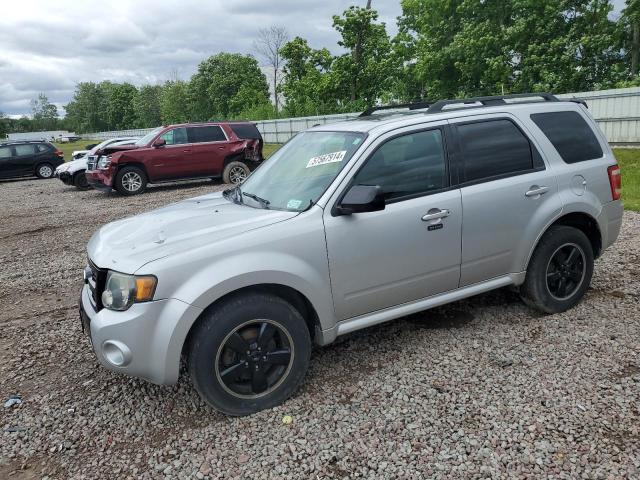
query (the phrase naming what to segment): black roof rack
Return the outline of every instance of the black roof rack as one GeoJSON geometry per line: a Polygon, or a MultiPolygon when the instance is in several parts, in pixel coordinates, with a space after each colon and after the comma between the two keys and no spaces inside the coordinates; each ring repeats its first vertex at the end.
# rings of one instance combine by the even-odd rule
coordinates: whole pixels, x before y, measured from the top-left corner
{"type": "Polygon", "coordinates": [[[434,103],[430,101],[416,101],[411,103],[396,104],[381,106],[375,106],[369,107],[360,114],[359,117],[363,117],[372,115],[375,111],[406,108],[410,110],[422,109],[430,107],[434,103]]]}
{"type": "MultiPolygon", "coordinates": [[[[476,108],[487,106],[493,106],[507,104],[506,99],[529,98],[540,97],[546,102],[557,102],[560,100],[552,94],[548,93],[524,93],[522,94],[514,94],[495,96],[472,97],[472,98],[452,100],[442,100],[434,103],[428,108],[427,113],[441,113],[446,106],[458,104],[463,105],[469,105],[467,108],[475,108],[470,105],[479,104],[476,108]]],[[[528,102],[518,102],[521,103],[530,103],[528,102]]]]}

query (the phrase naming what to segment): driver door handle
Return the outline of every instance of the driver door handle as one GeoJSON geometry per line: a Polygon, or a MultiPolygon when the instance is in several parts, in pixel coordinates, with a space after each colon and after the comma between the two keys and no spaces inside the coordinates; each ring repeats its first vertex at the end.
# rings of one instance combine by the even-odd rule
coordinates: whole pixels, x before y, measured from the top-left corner
{"type": "Polygon", "coordinates": [[[431,209],[428,213],[423,216],[422,217],[422,221],[428,221],[440,219],[445,218],[449,216],[451,212],[447,209],[431,209]]]}

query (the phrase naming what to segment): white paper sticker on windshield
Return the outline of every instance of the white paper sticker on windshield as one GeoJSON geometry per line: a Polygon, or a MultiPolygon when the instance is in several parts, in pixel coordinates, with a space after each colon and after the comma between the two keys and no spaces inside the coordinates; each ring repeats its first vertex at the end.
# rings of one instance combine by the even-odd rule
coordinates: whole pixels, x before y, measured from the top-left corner
{"type": "Polygon", "coordinates": [[[340,162],[343,160],[346,154],[346,151],[339,151],[337,152],[329,153],[314,157],[309,160],[306,168],[308,168],[327,164],[329,163],[340,162]]]}
{"type": "Polygon", "coordinates": [[[302,202],[301,200],[292,199],[288,201],[287,206],[288,209],[298,209],[300,206],[302,202]]]}

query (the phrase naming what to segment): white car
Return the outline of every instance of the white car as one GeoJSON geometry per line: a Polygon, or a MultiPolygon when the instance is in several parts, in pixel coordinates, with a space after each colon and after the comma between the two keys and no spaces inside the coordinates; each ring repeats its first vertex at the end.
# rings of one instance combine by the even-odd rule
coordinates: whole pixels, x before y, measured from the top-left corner
{"type": "Polygon", "coordinates": [[[93,149],[88,151],[82,156],[76,159],[76,152],[72,152],[74,160],[65,163],[56,168],[55,172],[55,176],[59,178],[64,184],[72,186],[82,190],[90,188],[84,174],[87,168],[88,157],[109,146],[124,145],[129,145],[135,142],[138,138],[128,137],[120,137],[118,138],[108,139],[97,145],[93,149]]]}

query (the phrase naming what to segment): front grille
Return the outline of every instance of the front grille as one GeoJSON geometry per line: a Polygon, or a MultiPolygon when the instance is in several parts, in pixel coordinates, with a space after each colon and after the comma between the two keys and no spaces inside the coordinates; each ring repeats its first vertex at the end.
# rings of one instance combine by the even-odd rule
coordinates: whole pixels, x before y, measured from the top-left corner
{"type": "Polygon", "coordinates": [[[88,158],[87,165],[87,169],[88,171],[95,170],[97,165],[98,156],[96,155],[89,155],[88,158]]]}
{"type": "Polygon", "coordinates": [[[90,297],[92,304],[96,311],[100,311],[103,307],[101,299],[102,293],[104,291],[107,273],[107,270],[100,269],[89,260],[88,268],[86,276],[86,282],[89,287],[90,293],[90,297]]]}

